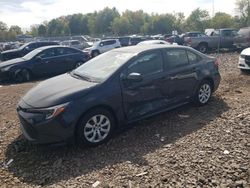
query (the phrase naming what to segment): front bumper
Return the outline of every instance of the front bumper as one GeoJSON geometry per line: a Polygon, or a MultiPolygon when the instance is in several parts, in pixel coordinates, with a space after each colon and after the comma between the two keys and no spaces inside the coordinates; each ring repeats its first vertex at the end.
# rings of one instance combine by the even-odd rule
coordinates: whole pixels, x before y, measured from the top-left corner
{"type": "Polygon", "coordinates": [[[5,81],[10,80],[12,76],[10,72],[6,71],[1,71],[0,69],[0,81],[5,81]]]}
{"type": "Polygon", "coordinates": [[[22,132],[26,139],[34,143],[40,143],[38,144],[48,143],[52,143],[61,142],[69,139],[73,137],[74,135],[75,122],[74,122],[73,118],[68,118],[68,112],[63,113],[50,120],[43,120],[43,116],[41,114],[24,112],[26,111],[24,109],[19,106],[18,107],[17,111],[20,122],[20,127],[22,132]]]}
{"type": "Polygon", "coordinates": [[[244,59],[246,58],[239,57],[238,68],[241,69],[250,70],[250,60],[248,61],[244,59]]]}

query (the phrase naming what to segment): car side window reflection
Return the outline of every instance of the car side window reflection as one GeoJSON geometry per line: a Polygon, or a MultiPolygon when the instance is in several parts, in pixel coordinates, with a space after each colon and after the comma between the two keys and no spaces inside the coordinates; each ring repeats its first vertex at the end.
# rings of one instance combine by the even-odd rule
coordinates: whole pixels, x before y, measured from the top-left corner
{"type": "Polygon", "coordinates": [[[50,50],[45,50],[45,51],[40,53],[38,56],[39,57],[43,59],[48,58],[56,56],[55,55],[54,49],[48,49],[50,50]]]}
{"type": "Polygon", "coordinates": [[[194,53],[188,50],[187,51],[188,59],[191,64],[199,62],[201,59],[201,57],[200,57],[194,53]]]}
{"type": "Polygon", "coordinates": [[[131,72],[139,73],[143,76],[151,75],[152,74],[163,71],[163,61],[162,56],[160,51],[153,51],[155,52],[151,52],[144,54],[135,60],[128,68],[128,74],[133,73],[131,72]]]}
{"type": "Polygon", "coordinates": [[[166,60],[165,64],[166,68],[174,68],[182,66],[189,64],[188,58],[186,52],[186,50],[182,49],[175,49],[171,50],[165,50],[166,60]]]}

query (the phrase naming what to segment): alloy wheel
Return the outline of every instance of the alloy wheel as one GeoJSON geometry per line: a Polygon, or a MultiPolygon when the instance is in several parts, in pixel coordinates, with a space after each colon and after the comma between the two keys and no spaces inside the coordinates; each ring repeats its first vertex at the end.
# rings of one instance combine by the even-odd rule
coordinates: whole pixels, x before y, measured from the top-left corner
{"type": "Polygon", "coordinates": [[[108,117],[104,115],[100,114],[99,115],[95,115],[93,116],[89,119],[84,127],[84,136],[87,141],[91,143],[96,143],[101,142],[109,135],[111,127],[111,123],[108,117]]]}
{"type": "Polygon", "coordinates": [[[200,89],[198,94],[199,102],[203,104],[207,103],[211,95],[211,88],[209,84],[205,83],[200,87],[200,89]]]}

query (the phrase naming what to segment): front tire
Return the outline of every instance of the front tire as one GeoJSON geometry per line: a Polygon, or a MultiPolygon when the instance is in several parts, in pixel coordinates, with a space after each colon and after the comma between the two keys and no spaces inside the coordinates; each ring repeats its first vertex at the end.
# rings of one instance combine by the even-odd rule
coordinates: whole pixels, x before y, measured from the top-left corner
{"type": "Polygon", "coordinates": [[[26,69],[22,69],[18,71],[17,71],[14,76],[14,80],[19,83],[27,81],[30,81],[31,77],[31,76],[30,72],[26,69]]]}
{"type": "Polygon", "coordinates": [[[210,82],[206,80],[205,80],[201,82],[196,92],[195,91],[194,102],[197,106],[202,106],[207,104],[211,97],[212,93],[212,86],[210,82]]]}
{"type": "Polygon", "coordinates": [[[75,66],[75,68],[77,68],[83,64],[83,62],[77,62],[75,66]]]}
{"type": "Polygon", "coordinates": [[[103,108],[98,108],[92,110],[83,116],[83,118],[79,121],[76,132],[77,140],[78,145],[83,146],[89,146],[91,147],[96,146],[108,141],[111,137],[114,129],[115,123],[115,121],[113,115],[107,110],[103,108]]]}
{"type": "Polygon", "coordinates": [[[91,55],[92,57],[93,58],[99,55],[100,53],[101,52],[94,50],[96,51],[93,51],[91,55]]]}

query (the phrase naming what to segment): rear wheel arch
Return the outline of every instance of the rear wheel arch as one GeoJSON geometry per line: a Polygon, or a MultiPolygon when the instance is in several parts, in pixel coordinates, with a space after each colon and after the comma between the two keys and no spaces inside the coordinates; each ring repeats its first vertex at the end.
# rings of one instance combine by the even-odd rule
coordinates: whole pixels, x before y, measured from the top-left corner
{"type": "Polygon", "coordinates": [[[204,81],[208,81],[211,85],[212,89],[212,93],[214,90],[214,82],[212,78],[208,77],[204,78],[203,81],[202,79],[200,83],[204,81]]]}

